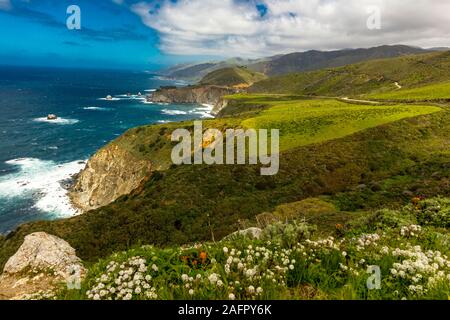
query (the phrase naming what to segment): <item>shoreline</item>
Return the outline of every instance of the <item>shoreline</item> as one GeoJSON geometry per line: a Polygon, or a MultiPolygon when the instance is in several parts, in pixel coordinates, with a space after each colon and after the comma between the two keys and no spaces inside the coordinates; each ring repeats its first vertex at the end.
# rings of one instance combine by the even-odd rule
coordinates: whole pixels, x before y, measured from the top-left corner
{"type": "MultiPolygon", "coordinates": [[[[82,214],[86,212],[73,201],[71,194],[73,189],[77,182],[80,175],[85,169],[88,162],[101,148],[120,137],[123,133],[108,141],[104,140],[104,145],[97,148],[88,159],[59,162],[52,160],[42,160],[38,158],[17,158],[6,161],[12,166],[12,171],[0,176],[0,198],[6,198],[9,204],[1,205],[11,217],[6,218],[5,223],[6,230],[0,234],[7,234],[16,230],[23,224],[45,219],[54,220],[65,219],[82,214]],[[28,216],[19,219],[17,210],[26,210],[28,216]],[[15,190],[11,195],[11,185],[15,190]],[[25,169],[33,170],[29,172],[25,169]]],[[[192,116],[192,120],[200,120],[214,118],[212,111],[214,105],[210,103],[192,103],[192,107],[184,114],[192,116]]],[[[161,119],[147,124],[157,125],[163,123],[185,121],[176,119],[172,120],[162,114],[161,119]]],[[[147,89],[141,100],[152,95],[158,89],[147,89]]],[[[32,121],[46,123],[57,123],[38,118],[34,117],[32,121]]],[[[66,122],[58,124],[74,124],[75,119],[63,118],[66,122]],[[66,123],[71,120],[74,123],[66,123]]],[[[131,126],[126,130],[139,127],[143,125],[131,126]]],[[[95,106],[88,109],[94,111],[95,106]]],[[[76,120],[78,123],[84,120],[76,120]]],[[[169,106],[173,103],[167,103],[169,106]]]]}

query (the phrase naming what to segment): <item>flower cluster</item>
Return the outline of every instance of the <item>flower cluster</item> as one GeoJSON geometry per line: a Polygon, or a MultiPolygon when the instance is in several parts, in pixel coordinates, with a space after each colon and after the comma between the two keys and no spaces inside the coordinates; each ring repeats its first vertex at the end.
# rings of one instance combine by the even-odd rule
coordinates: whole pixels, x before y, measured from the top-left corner
{"type": "Polygon", "coordinates": [[[410,284],[408,288],[410,293],[420,295],[426,293],[428,289],[445,280],[450,281],[450,275],[449,271],[450,267],[450,262],[445,255],[438,251],[431,251],[423,252],[421,246],[409,246],[405,249],[396,248],[392,251],[392,255],[401,259],[400,263],[394,263],[390,270],[392,277],[402,279],[410,284]]]}
{"type": "Polygon", "coordinates": [[[405,226],[401,228],[400,233],[402,236],[407,237],[418,237],[420,233],[422,230],[421,226],[417,225],[411,225],[409,226],[405,226]]]}
{"type": "Polygon", "coordinates": [[[90,289],[85,293],[89,299],[228,299],[233,300],[290,298],[294,291],[306,298],[315,298],[317,294],[351,296],[372,299],[395,297],[405,299],[446,297],[450,284],[450,263],[448,259],[448,235],[430,225],[423,227],[413,224],[420,222],[412,217],[402,220],[402,212],[391,211],[392,219],[382,219],[380,224],[364,226],[349,233],[338,233],[338,237],[310,238],[311,229],[305,223],[290,228],[287,223],[276,225],[264,230],[260,239],[236,238],[224,240],[218,243],[207,243],[190,246],[161,249],[152,247],[145,247],[113,256],[111,263],[101,263],[88,278],[87,283],[90,289]],[[382,272],[381,290],[367,290],[368,269],[377,265],[382,272]]]}
{"type": "Polygon", "coordinates": [[[377,246],[377,242],[381,239],[381,236],[379,234],[375,233],[373,234],[362,234],[359,238],[355,239],[357,244],[356,248],[358,251],[362,251],[363,250],[367,247],[373,246],[377,246]]]}
{"type": "Polygon", "coordinates": [[[285,285],[285,277],[287,270],[294,270],[295,260],[290,259],[291,249],[282,249],[268,241],[265,246],[256,246],[248,245],[245,249],[241,250],[235,248],[229,249],[226,247],[222,248],[226,259],[224,266],[224,270],[228,280],[230,280],[228,288],[228,298],[235,299],[236,297],[257,298],[264,292],[263,287],[268,284],[275,285],[285,285]],[[270,245],[273,248],[269,249],[270,245]]]}
{"type": "Polygon", "coordinates": [[[149,269],[145,259],[138,256],[131,258],[124,263],[120,264],[113,261],[107,265],[105,273],[95,279],[95,284],[92,288],[86,292],[87,298],[94,300],[119,300],[146,299],[157,299],[158,297],[156,290],[152,285],[152,273],[154,274],[158,271],[158,267],[154,263],[149,269]]]}
{"type": "Polygon", "coordinates": [[[42,290],[32,294],[26,294],[20,297],[21,300],[56,300],[57,297],[53,291],[49,290],[43,291],[45,290],[42,290]]]}

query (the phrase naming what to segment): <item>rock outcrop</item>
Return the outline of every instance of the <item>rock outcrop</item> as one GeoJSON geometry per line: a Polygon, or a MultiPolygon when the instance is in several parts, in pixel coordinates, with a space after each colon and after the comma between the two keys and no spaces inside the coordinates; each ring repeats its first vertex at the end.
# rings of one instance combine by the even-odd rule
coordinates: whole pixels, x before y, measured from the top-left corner
{"type": "Polygon", "coordinates": [[[69,277],[73,268],[82,268],[81,260],[76,255],[75,250],[65,241],[55,236],[42,232],[38,232],[26,236],[24,242],[15,255],[10,258],[6,263],[3,271],[7,274],[15,274],[30,270],[34,271],[51,270],[63,278],[69,277]]]}
{"type": "Polygon", "coordinates": [[[42,232],[38,232],[26,236],[23,243],[16,253],[8,260],[0,277],[0,299],[50,298],[52,292],[57,284],[64,282],[74,284],[79,283],[86,272],[81,261],[76,255],[75,250],[65,241],[55,236],[42,232]]]}
{"type": "Polygon", "coordinates": [[[77,180],[70,193],[71,199],[75,206],[84,211],[92,210],[109,204],[122,196],[130,193],[140,185],[144,179],[151,174],[152,164],[147,160],[139,159],[130,152],[126,150],[114,143],[112,143],[97,152],[88,162],[85,169],[78,175],[77,180]]]}
{"type": "Polygon", "coordinates": [[[150,101],[158,103],[185,103],[208,104],[214,105],[218,104],[223,96],[236,93],[238,91],[233,88],[216,86],[206,85],[204,86],[196,86],[177,88],[162,88],[154,92],[150,97],[150,101]]]}
{"type": "Polygon", "coordinates": [[[232,240],[239,237],[246,237],[252,239],[259,239],[261,238],[263,233],[262,229],[254,227],[253,227],[246,229],[237,231],[225,237],[223,240],[232,240]]]}

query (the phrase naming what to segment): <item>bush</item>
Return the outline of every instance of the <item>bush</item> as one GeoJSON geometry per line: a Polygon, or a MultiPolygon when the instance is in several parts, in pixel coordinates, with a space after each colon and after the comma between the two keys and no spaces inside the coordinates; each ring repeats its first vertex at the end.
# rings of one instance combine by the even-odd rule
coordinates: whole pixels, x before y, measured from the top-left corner
{"type": "Polygon", "coordinates": [[[450,226],[450,199],[438,197],[438,198],[429,199],[420,202],[415,206],[410,206],[411,211],[415,213],[417,217],[418,222],[422,225],[431,225],[436,227],[449,228],[450,226]]]}
{"type": "Polygon", "coordinates": [[[373,222],[375,227],[380,228],[387,227],[391,228],[395,228],[410,225],[416,223],[413,215],[408,213],[404,211],[393,210],[387,209],[382,209],[375,213],[374,220],[373,222]]]}
{"type": "Polygon", "coordinates": [[[303,222],[299,223],[295,221],[288,224],[280,222],[275,223],[269,226],[264,230],[263,237],[265,240],[269,240],[283,247],[291,248],[297,243],[306,239],[309,239],[314,231],[316,230],[316,227],[303,222]]]}

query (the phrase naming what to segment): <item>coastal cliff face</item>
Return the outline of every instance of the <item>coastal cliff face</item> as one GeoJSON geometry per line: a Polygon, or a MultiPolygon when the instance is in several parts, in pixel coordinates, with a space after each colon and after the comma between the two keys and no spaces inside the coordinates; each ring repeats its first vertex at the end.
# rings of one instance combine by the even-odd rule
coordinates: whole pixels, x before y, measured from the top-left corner
{"type": "Polygon", "coordinates": [[[111,144],[98,151],[88,162],[86,167],[79,175],[76,183],[70,193],[71,199],[75,206],[79,208],[83,211],[88,211],[110,204],[118,198],[122,196],[130,193],[139,186],[144,179],[151,173],[152,165],[149,161],[136,158],[132,153],[111,142],[111,144]]]}
{"type": "Polygon", "coordinates": [[[214,105],[218,104],[223,96],[233,94],[238,90],[231,88],[227,87],[213,86],[194,86],[196,87],[172,88],[162,88],[154,92],[150,98],[151,101],[159,103],[186,103],[209,104],[214,105]]]}
{"type": "MultiPolygon", "coordinates": [[[[139,158],[118,143],[114,142],[109,145],[99,150],[88,162],[85,169],[78,176],[74,186],[69,194],[73,204],[78,208],[84,212],[105,206],[113,202],[121,196],[129,194],[134,190],[138,188],[145,179],[150,176],[152,170],[159,169],[158,163],[152,161],[139,158]]],[[[209,104],[214,105],[214,110],[211,112],[216,115],[228,105],[228,101],[222,98],[223,96],[236,93],[236,89],[216,86],[200,86],[196,87],[176,88],[163,88],[153,93],[151,100],[155,102],[209,104]]]]}
{"type": "Polygon", "coordinates": [[[230,101],[224,98],[220,98],[218,102],[214,104],[213,110],[210,112],[215,116],[216,116],[224,109],[228,106],[229,102],[230,101]]]}

